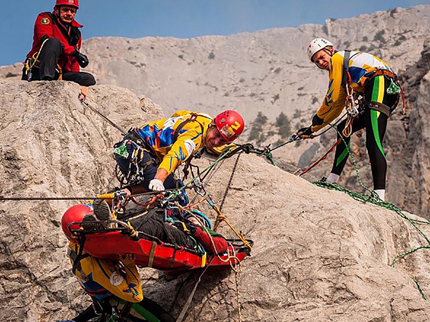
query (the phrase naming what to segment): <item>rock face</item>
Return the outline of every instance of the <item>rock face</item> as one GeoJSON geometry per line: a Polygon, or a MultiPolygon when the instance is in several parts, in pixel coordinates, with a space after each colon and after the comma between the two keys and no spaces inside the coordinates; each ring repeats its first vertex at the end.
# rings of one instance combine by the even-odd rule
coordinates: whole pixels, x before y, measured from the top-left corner
{"type": "MultiPolygon", "coordinates": [[[[397,8],[389,11],[370,14],[347,19],[327,19],[325,25],[304,25],[297,28],[270,29],[257,32],[226,36],[211,36],[188,39],[150,37],[138,39],[116,38],[96,38],[85,40],[83,49],[89,56],[91,62],[87,70],[94,73],[99,84],[120,85],[139,95],[149,97],[162,106],[165,113],[169,114],[178,109],[194,109],[215,114],[226,108],[238,109],[245,116],[248,126],[260,111],[270,119],[261,131],[269,134],[263,141],[255,143],[260,147],[286,140],[275,134],[276,128],[270,123],[283,111],[291,120],[291,131],[309,125],[313,113],[318,109],[327,87],[327,73],[319,70],[309,62],[304,50],[312,38],[327,37],[340,49],[358,49],[372,53],[382,58],[401,74],[410,69],[420,59],[430,24],[430,6],[423,5],[407,9],[397,8]]],[[[425,182],[429,179],[426,172],[427,156],[424,149],[414,153],[416,159],[405,161],[401,172],[394,164],[410,153],[403,148],[414,149],[415,137],[424,137],[422,118],[412,114],[416,121],[409,123],[409,113],[416,104],[425,105],[425,100],[407,101],[406,116],[401,115],[399,107],[389,123],[384,144],[389,167],[387,191],[387,199],[402,207],[430,218],[425,182]],[[393,189],[399,181],[407,183],[406,189],[393,189]],[[409,130],[416,132],[409,138],[409,130]]],[[[273,152],[279,164],[289,164],[288,168],[303,168],[322,156],[336,142],[333,129],[320,138],[286,146],[273,152]]],[[[358,135],[353,137],[352,144],[360,177],[367,187],[372,187],[372,179],[364,142],[366,137],[358,135]]],[[[340,183],[350,189],[360,189],[357,183],[357,175],[352,163],[348,163],[341,178],[340,183]]],[[[304,177],[310,180],[319,179],[330,171],[332,155],[304,177]]],[[[20,78],[22,64],[0,67],[0,77],[10,79],[20,78]]],[[[419,81],[416,75],[403,86],[409,100],[409,87],[419,81]]],[[[248,130],[241,139],[247,141],[248,130]]]]}
{"type": "MultiPolygon", "coordinates": [[[[418,290],[413,278],[418,282],[426,295],[430,294],[429,254],[424,248],[398,260],[395,269],[391,266],[396,255],[428,243],[409,222],[392,211],[370,204],[358,203],[345,194],[322,189],[265,162],[260,156],[246,154],[241,156],[235,168],[235,158],[225,160],[205,187],[219,203],[231,174],[236,169],[223,209],[232,224],[255,242],[251,257],[243,262],[237,272],[212,270],[204,274],[184,321],[426,321],[430,319],[430,309],[418,290]]],[[[65,82],[16,82],[12,80],[1,80],[0,157],[0,195],[7,197],[91,197],[115,186],[111,145],[121,137],[118,132],[78,101],[79,86],[65,82]]],[[[0,201],[0,243],[2,251],[0,257],[0,321],[52,321],[69,318],[87,306],[88,300],[70,273],[70,264],[65,254],[67,241],[60,228],[61,215],[66,209],[81,200],[59,201],[0,201]]],[[[162,116],[161,108],[146,98],[139,97],[129,91],[115,86],[97,85],[89,90],[88,102],[121,127],[127,129],[162,116]]],[[[178,316],[201,272],[183,275],[171,281],[149,269],[141,271],[145,279],[144,293],[178,316]]],[[[220,231],[228,237],[234,237],[224,225],[220,231]]],[[[208,165],[211,161],[205,158],[199,162],[202,167],[208,165]]],[[[430,228],[424,225],[419,228],[429,234],[430,228]]],[[[202,208],[212,220],[215,216],[202,208]]]]}
{"type": "Polygon", "coordinates": [[[430,177],[428,156],[430,136],[428,129],[428,125],[430,120],[428,113],[430,107],[430,39],[426,39],[420,60],[405,72],[404,79],[408,89],[407,96],[411,110],[408,121],[408,135],[393,135],[393,137],[399,138],[403,138],[403,142],[397,142],[397,145],[402,147],[398,153],[398,157],[393,159],[389,175],[389,183],[391,187],[402,187],[402,189],[393,189],[391,192],[392,201],[405,208],[422,214],[428,218],[430,217],[429,191],[428,183],[430,177]]]}

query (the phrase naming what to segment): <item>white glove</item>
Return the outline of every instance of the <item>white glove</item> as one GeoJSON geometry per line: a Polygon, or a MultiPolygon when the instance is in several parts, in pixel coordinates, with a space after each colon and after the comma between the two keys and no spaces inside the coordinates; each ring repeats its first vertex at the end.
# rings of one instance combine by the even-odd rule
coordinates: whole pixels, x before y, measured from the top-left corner
{"type": "Polygon", "coordinates": [[[159,179],[152,179],[149,184],[149,189],[153,191],[164,191],[165,189],[165,188],[162,181],[159,179]]]}

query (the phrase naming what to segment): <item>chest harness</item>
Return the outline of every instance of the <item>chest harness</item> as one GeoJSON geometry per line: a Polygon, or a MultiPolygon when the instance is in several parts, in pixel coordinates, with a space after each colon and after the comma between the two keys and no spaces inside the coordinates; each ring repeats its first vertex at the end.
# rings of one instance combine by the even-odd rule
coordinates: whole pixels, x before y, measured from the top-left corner
{"type": "MultiPolygon", "coordinates": [[[[160,162],[153,148],[140,134],[137,128],[132,128],[124,136],[122,140],[114,145],[114,156],[123,159],[129,159],[129,164],[128,169],[121,169],[117,163],[115,170],[115,174],[121,185],[133,185],[138,184],[144,180],[144,173],[148,166],[153,165],[159,166],[160,162]],[[149,154],[150,156],[149,160],[144,161],[144,156],[149,154]]],[[[202,134],[204,133],[204,127],[197,119],[198,115],[210,119],[208,116],[196,113],[192,113],[190,117],[180,123],[173,133],[173,142],[176,142],[181,132],[185,125],[192,122],[196,122],[199,124],[202,134]]],[[[186,161],[186,167],[188,167],[194,155],[193,153],[186,161]]]]}

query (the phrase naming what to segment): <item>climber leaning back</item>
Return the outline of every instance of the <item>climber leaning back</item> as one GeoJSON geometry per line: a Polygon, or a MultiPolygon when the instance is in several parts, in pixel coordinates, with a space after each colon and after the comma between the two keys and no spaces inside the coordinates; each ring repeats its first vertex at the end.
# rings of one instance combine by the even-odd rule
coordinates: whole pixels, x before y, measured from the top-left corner
{"type": "MultiPolygon", "coordinates": [[[[336,51],[332,43],[322,38],[317,38],[312,41],[307,48],[308,57],[316,66],[329,72],[329,85],[327,93],[320,108],[312,119],[312,125],[296,132],[300,135],[310,135],[325,126],[339,116],[345,107],[347,100],[352,98],[351,92],[362,96],[364,100],[361,111],[354,116],[351,133],[366,127],[366,146],[370,159],[375,191],[383,201],[385,197],[385,191],[387,164],[382,146],[388,118],[397,105],[401,91],[396,75],[387,63],[377,57],[365,52],[344,50],[345,51],[336,51]]],[[[331,172],[326,180],[331,183],[336,183],[346,163],[348,157],[347,146],[350,140],[350,135],[342,134],[342,139],[336,148],[335,158],[331,172]]],[[[345,127],[347,121],[345,120],[338,125],[338,140],[345,127]]]]}
{"type": "Polygon", "coordinates": [[[129,184],[124,189],[128,195],[149,191],[161,191],[178,187],[177,183],[172,174],[177,167],[191,158],[200,150],[204,148],[212,150],[232,142],[241,134],[244,128],[244,120],[240,114],[232,110],[228,110],[221,113],[214,118],[204,113],[183,110],[175,113],[169,118],[148,123],[139,128],[132,128],[122,141],[115,144],[114,154],[119,170],[121,183],[129,184]]]}

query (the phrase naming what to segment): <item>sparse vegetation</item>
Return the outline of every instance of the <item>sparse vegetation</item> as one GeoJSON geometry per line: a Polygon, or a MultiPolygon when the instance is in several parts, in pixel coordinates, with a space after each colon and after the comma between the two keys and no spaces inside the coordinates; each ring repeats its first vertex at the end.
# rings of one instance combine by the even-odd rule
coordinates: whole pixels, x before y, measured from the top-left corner
{"type": "Polygon", "coordinates": [[[210,51],[212,52],[208,55],[208,59],[215,59],[215,55],[213,51],[210,51]]]}
{"type": "Polygon", "coordinates": [[[396,41],[394,44],[394,46],[399,46],[403,41],[407,39],[404,35],[401,35],[396,41]]]}
{"type": "Polygon", "coordinates": [[[300,117],[302,113],[302,111],[301,111],[297,109],[296,109],[293,115],[293,119],[296,119],[300,117]]]}
{"type": "Polygon", "coordinates": [[[4,76],[7,78],[18,76],[18,74],[14,74],[14,73],[9,72],[4,76]]]}
{"type": "Polygon", "coordinates": [[[259,125],[263,125],[267,123],[268,119],[262,112],[258,112],[258,114],[255,120],[254,119],[254,123],[258,124],[259,125]]]}
{"type": "Polygon", "coordinates": [[[271,101],[273,105],[280,97],[279,93],[272,96],[272,101],[271,101]]]}
{"type": "Polygon", "coordinates": [[[285,113],[281,112],[277,118],[276,119],[275,125],[278,127],[278,134],[284,139],[288,137],[291,133],[291,122],[285,113]]]}
{"type": "Polygon", "coordinates": [[[255,140],[258,142],[260,142],[264,141],[265,137],[266,136],[262,133],[263,131],[263,125],[267,124],[268,119],[262,112],[258,112],[258,114],[252,125],[249,135],[248,140],[252,141],[255,140]]]}
{"type": "Polygon", "coordinates": [[[374,41],[379,41],[381,43],[385,43],[386,41],[383,35],[385,34],[385,30],[381,30],[377,32],[374,37],[374,41]]]}
{"type": "Polygon", "coordinates": [[[376,48],[372,43],[367,49],[368,52],[374,51],[376,48]]]}

